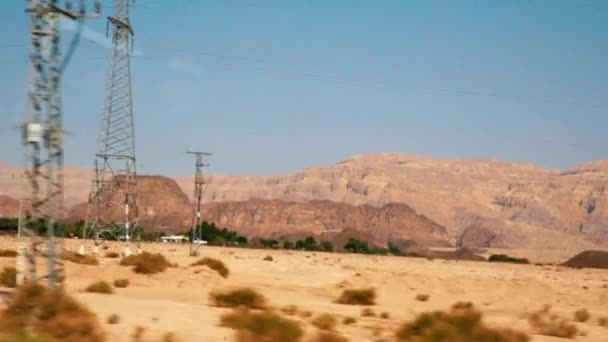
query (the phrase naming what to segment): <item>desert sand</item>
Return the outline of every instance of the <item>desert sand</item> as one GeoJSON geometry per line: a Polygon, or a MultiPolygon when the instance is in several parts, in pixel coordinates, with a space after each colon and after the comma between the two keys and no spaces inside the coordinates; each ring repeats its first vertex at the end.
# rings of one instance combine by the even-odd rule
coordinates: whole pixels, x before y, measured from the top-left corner
{"type": "MultiPolygon", "coordinates": [[[[87,266],[66,262],[66,290],[97,313],[111,341],[131,341],[131,335],[137,326],[144,327],[146,340],[159,342],[163,333],[174,332],[179,341],[232,341],[234,331],[218,326],[219,317],[230,310],[210,306],[208,295],[210,291],[243,286],[254,288],[266,296],[271,306],[278,309],[290,305],[314,314],[331,313],[340,317],[351,316],[358,320],[351,326],[339,324],[338,331],[353,341],[391,341],[395,330],[402,321],[413,319],[418,313],[434,310],[446,310],[457,301],[471,301],[484,313],[484,321],[493,326],[508,327],[531,333],[532,341],[559,341],[563,339],[533,334],[525,315],[549,303],[556,313],[571,318],[576,310],[585,308],[592,314],[591,321],[576,324],[587,336],[576,336],[577,341],[608,341],[608,328],[597,325],[597,317],[608,317],[608,270],[576,269],[550,265],[521,265],[395,257],[313,252],[283,251],[205,247],[201,249],[201,255],[220,259],[229,267],[231,274],[226,280],[204,266],[190,267],[195,258],[188,257],[188,244],[142,244],[143,250],[161,253],[178,266],[151,276],[136,274],[128,267],[118,266],[119,260],[101,257],[99,266],[87,266]],[[388,312],[390,319],[360,317],[362,307],[333,303],[343,288],[375,286],[378,294],[377,304],[371,308],[377,313],[388,312]],[[119,278],[129,278],[131,286],[116,290],[114,294],[96,294],[83,292],[86,286],[100,280],[111,282],[119,278]],[[108,316],[113,314],[121,316],[121,324],[109,325],[105,323],[108,316]],[[417,294],[430,295],[428,302],[416,301],[417,294]],[[263,261],[266,255],[272,256],[274,261],[263,261]],[[374,330],[382,332],[374,337],[374,330]]],[[[15,238],[0,237],[0,248],[16,248],[15,238]]],[[[571,256],[552,253],[543,262],[563,262],[571,256]]],[[[292,317],[302,322],[308,334],[315,332],[308,318],[292,317]]],[[[0,268],[15,265],[15,258],[0,258],[0,268]]],[[[77,240],[66,240],[66,248],[76,251],[81,242],[77,240]]],[[[543,257],[542,251],[534,251],[535,256],[519,250],[517,256],[543,257]]],[[[110,242],[108,251],[121,251],[121,245],[110,242]]]]}

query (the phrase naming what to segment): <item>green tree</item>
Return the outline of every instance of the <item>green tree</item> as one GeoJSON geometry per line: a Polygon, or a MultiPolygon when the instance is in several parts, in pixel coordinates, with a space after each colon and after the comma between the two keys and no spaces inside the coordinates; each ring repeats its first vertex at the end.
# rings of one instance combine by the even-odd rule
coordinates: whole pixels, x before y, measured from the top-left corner
{"type": "Polygon", "coordinates": [[[290,241],[289,240],[285,240],[283,243],[283,249],[290,250],[294,248],[294,244],[290,241]]]}
{"type": "Polygon", "coordinates": [[[334,247],[332,243],[329,241],[322,241],[320,244],[321,250],[327,252],[332,252],[334,251],[334,247]]]}

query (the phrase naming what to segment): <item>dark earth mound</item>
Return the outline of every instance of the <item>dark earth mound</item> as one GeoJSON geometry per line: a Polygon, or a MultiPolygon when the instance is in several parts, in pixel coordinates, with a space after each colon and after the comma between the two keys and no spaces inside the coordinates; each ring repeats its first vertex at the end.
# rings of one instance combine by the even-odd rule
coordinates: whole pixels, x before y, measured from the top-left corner
{"type": "Polygon", "coordinates": [[[565,266],[579,268],[593,268],[608,269],[608,251],[583,251],[570,259],[566,262],[561,265],[565,266]]]}

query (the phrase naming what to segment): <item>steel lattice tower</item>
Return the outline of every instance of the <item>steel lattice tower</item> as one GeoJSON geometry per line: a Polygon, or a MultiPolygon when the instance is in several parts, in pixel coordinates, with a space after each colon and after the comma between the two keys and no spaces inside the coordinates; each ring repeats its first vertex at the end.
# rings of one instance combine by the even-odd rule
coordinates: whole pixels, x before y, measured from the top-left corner
{"type": "Polygon", "coordinates": [[[112,27],[112,37],[113,47],[106,87],[104,108],[102,113],[97,152],[95,156],[95,172],[89,199],[84,237],[94,237],[96,246],[104,234],[130,242],[133,236],[138,240],[137,221],[138,213],[136,199],[136,166],[133,110],[131,90],[130,55],[133,32],[129,17],[129,0],[114,0],[114,15],[108,18],[108,22],[112,27]]]}
{"type": "Polygon", "coordinates": [[[200,254],[199,249],[202,242],[202,232],[200,228],[201,218],[201,211],[203,188],[205,181],[203,175],[203,168],[209,166],[209,163],[205,162],[204,158],[211,155],[211,153],[187,151],[187,153],[196,155],[196,158],[194,184],[194,193],[192,207],[192,222],[190,252],[190,256],[197,256],[200,254]]]}
{"type": "MultiPolygon", "coordinates": [[[[77,44],[79,32],[74,38],[66,59],[62,58],[60,50],[61,44],[59,28],[59,19],[68,18],[81,21],[87,16],[84,0],[80,0],[80,10],[73,11],[71,1],[65,1],[65,7],[60,7],[59,0],[28,0],[26,11],[30,17],[30,31],[31,39],[29,72],[31,79],[28,92],[28,107],[26,111],[26,119],[23,125],[23,143],[28,164],[25,169],[25,174],[28,197],[21,200],[18,234],[19,241],[18,274],[17,281],[20,285],[26,282],[35,283],[46,277],[51,287],[61,286],[64,278],[62,258],[62,234],[57,223],[63,211],[63,140],[61,82],[62,72],[77,44]],[[37,259],[46,255],[48,266],[47,272],[40,272],[37,268],[37,259]],[[42,249],[46,242],[46,252],[42,249]]],[[[101,3],[95,2],[95,12],[100,13],[101,3]]]]}

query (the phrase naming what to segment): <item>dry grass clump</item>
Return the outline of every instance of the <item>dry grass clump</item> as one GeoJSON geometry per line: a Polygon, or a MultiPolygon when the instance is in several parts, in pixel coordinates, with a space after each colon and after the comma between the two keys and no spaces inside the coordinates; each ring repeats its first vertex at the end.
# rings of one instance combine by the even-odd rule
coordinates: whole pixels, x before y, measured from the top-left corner
{"type": "Polygon", "coordinates": [[[111,285],[108,283],[104,281],[99,281],[90,285],[86,288],[85,289],[86,292],[97,293],[108,294],[112,294],[114,291],[111,285]]]}
{"type": "Polygon", "coordinates": [[[430,296],[426,294],[419,294],[416,296],[416,300],[421,302],[425,302],[429,300],[430,296]]]}
{"type": "Polygon", "coordinates": [[[334,332],[328,331],[320,331],[309,341],[313,342],[348,342],[349,340],[345,337],[338,334],[334,332]]]}
{"type": "Polygon", "coordinates": [[[27,285],[17,289],[14,300],[0,315],[0,332],[28,338],[33,337],[39,337],[35,339],[16,339],[16,341],[51,341],[74,342],[102,342],[107,340],[100,326],[96,315],[61,290],[48,289],[40,285],[27,285]],[[47,339],[39,338],[43,336],[47,339]]]}
{"type": "Polygon", "coordinates": [[[383,312],[380,314],[380,318],[385,319],[390,319],[390,314],[387,312],[383,312]]]}
{"type": "Polygon", "coordinates": [[[209,296],[213,305],[220,307],[228,307],[233,308],[244,307],[252,309],[258,309],[262,310],[267,308],[267,300],[263,295],[252,289],[248,288],[239,288],[223,292],[212,292],[209,296]]]}
{"type": "Polygon", "coordinates": [[[223,277],[226,278],[229,276],[230,272],[229,270],[224,263],[220,260],[212,258],[205,257],[192,264],[192,266],[205,266],[213,270],[214,270],[223,277]]]}
{"type": "Polygon", "coordinates": [[[525,342],[530,340],[526,334],[506,329],[496,329],[485,326],[482,321],[482,317],[481,313],[473,308],[462,308],[453,308],[449,313],[439,311],[421,314],[413,321],[404,323],[397,331],[396,336],[398,341],[412,341],[423,342],[446,341],[464,342],[468,341],[491,342],[525,342]]]}
{"type": "Polygon", "coordinates": [[[83,255],[73,252],[69,251],[65,251],[63,254],[63,259],[69,261],[73,263],[85,265],[99,265],[99,262],[95,256],[91,255],[83,255]]]}
{"type": "Polygon", "coordinates": [[[311,321],[312,325],[321,330],[332,331],[334,331],[335,327],[337,324],[337,319],[332,315],[327,313],[323,313],[318,316],[311,321]]]}
{"type": "Polygon", "coordinates": [[[375,305],[376,294],[375,289],[371,288],[366,288],[364,289],[348,289],[344,290],[336,301],[336,302],[340,304],[357,305],[375,305]]]}
{"type": "Polygon", "coordinates": [[[588,310],[584,309],[579,309],[581,310],[577,310],[574,314],[574,320],[577,322],[581,322],[583,323],[588,321],[591,317],[591,316],[588,310]]]}
{"type": "Polygon", "coordinates": [[[119,288],[124,288],[128,287],[130,283],[129,279],[116,279],[113,284],[114,284],[114,287],[119,288]]]}
{"type": "Polygon", "coordinates": [[[15,267],[4,267],[3,271],[0,274],[0,285],[10,288],[12,288],[16,287],[16,283],[17,271],[15,267]]]}
{"type": "Polygon", "coordinates": [[[280,309],[280,311],[285,314],[291,316],[298,314],[299,310],[299,308],[295,305],[289,305],[284,307],[280,309]]]}
{"type": "Polygon", "coordinates": [[[257,312],[253,313],[246,310],[237,310],[231,313],[226,314],[221,317],[220,325],[231,328],[236,330],[236,340],[239,342],[250,342],[265,341],[269,342],[278,341],[300,341],[303,335],[303,330],[297,322],[284,318],[274,313],[268,312],[257,312]]]}
{"type": "Polygon", "coordinates": [[[119,258],[120,256],[121,255],[117,252],[112,251],[110,252],[106,252],[105,255],[106,258],[119,258]]]}
{"type": "Polygon", "coordinates": [[[354,324],[357,322],[357,319],[353,317],[344,317],[343,321],[341,322],[345,325],[349,325],[354,324]]]}
{"type": "Polygon", "coordinates": [[[141,326],[136,326],[131,337],[133,342],[143,342],[144,340],[145,328],[141,326]]]}
{"type": "Polygon", "coordinates": [[[119,324],[121,320],[120,318],[121,317],[116,314],[111,314],[107,319],[107,324],[112,324],[110,325],[119,324]]]}
{"type": "Polygon", "coordinates": [[[268,255],[262,259],[265,261],[268,261],[272,262],[274,260],[272,256],[268,255]]]}
{"type": "Polygon", "coordinates": [[[121,260],[120,265],[125,266],[133,266],[133,270],[135,273],[146,274],[152,274],[159,273],[164,271],[171,266],[170,262],[160,253],[153,254],[148,252],[143,252],[136,255],[132,255],[125,257],[121,260]]]}
{"type": "Polygon", "coordinates": [[[542,335],[566,338],[574,338],[578,332],[577,326],[566,319],[550,312],[551,307],[547,304],[544,308],[529,315],[528,320],[533,329],[542,335]]]}
{"type": "Polygon", "coordinates": [[[598,323],[600,326],[608,328],[608,317],[599,317],[598,319],[598,323]]]}
{"type": "Polygon", "coordinates": [[[17,251],[13,250],[5,249],[0,249],[0,257],[15,257],[18,255],[17,251]]]}
{"type": "Polygon", "coordinates": [[[175,333],[171,332],[168,332],[164,334],[161,340],[163,342],[174,342],[178,341],[177,337],[176,337],[175,333]]]}
{"type": "Polygon", "coordinates": [[[364,308],[361,312],[361,316],[364,317],[376,317],[376,314],[372,309],[368,308],[364,308]]]}

